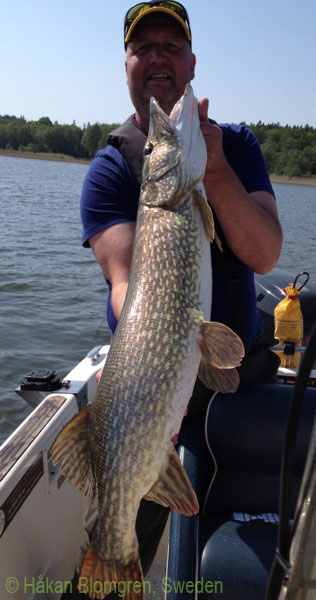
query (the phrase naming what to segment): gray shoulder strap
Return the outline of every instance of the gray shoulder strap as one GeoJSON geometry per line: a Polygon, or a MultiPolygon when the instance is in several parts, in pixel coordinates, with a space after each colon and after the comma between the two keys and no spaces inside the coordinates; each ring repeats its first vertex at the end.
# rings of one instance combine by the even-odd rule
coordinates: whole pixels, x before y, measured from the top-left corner
{"type": "Polygon", "coordinates": [[[122,154],[130,168],[139,186],[141,185],[142,179],[143,157],[144,148],[147,138],[140,128],[136,125],[134,115],[132,115],[118,128],[110,133],[107,138],[107,143],[117,148],[122,154]]]}

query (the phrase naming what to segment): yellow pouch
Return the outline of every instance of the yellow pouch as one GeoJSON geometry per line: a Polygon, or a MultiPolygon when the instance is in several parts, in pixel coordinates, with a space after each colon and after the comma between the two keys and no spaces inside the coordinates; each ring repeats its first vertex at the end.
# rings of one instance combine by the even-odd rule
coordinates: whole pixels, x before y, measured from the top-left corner
{"type": "MultiPolygon", "coordinates": [[[[287,286],[284,290],[287,295],[276,307],[274,311],[275,331],[275,336],[279,341],[278,345],[283,347],[285,342],[294,342],[295,348],[301,346],[303,335],[303,320],[300,303],[298,298],[299,290],[293,286],[287,286]]],[[[285,355],[283,351],[276,351],[281,360],[281,366],[289,368],[298,368],[300,361],[300,353],[296,352],[292,355],[285,355]]]]}

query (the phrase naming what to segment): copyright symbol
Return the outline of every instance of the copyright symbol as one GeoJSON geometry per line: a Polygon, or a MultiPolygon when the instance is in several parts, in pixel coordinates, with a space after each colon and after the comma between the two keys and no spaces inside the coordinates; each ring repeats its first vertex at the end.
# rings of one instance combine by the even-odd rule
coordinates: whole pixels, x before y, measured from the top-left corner
{"type": "Polygon", "coordinates": [[[19,588],[19,583],[16,577],[10,577],[8,578],[7,578],[5,586],[7,592],[11,594],[13,594],[17,592],[19,588]]]}

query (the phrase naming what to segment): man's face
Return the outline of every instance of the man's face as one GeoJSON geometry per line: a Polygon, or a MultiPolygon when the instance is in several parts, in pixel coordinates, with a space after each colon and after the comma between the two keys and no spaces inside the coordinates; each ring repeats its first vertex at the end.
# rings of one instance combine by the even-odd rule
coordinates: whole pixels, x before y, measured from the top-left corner
{"type": "Polygon", "coordinates": [[[136,109],[136,116],[141,125],[148,126],[150,97],[154,96],[164,111],[169,115],[176,101],[182,96],[186,84],[194,78],[195,57],[192,53],[190,46],[184,35],[175,23],[159,16],[155,18],[149,18],[141,25],[137,27],[128,45],[126,53],[126,65],[127,81],[132,101],[136,109]]]}

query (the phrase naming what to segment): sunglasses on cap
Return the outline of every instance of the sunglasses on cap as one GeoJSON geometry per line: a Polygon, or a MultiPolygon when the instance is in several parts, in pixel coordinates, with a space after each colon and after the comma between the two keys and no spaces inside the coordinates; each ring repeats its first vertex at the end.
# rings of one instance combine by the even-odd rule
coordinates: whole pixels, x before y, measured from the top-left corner
{"type": "Polygon", "coordinates": [[[183,5],[174,1],[155,0],[150,2],[142,2],[135,5],[126,12],[124,23],[124,38],[125,48],[129,41],[133,32],[133,31],[137,24],[143,17],[156,12],[161,12],[169,15],[175,18],[181,25],[189,42],[191,43],[191,29],[188,14],[183,5]]]}

